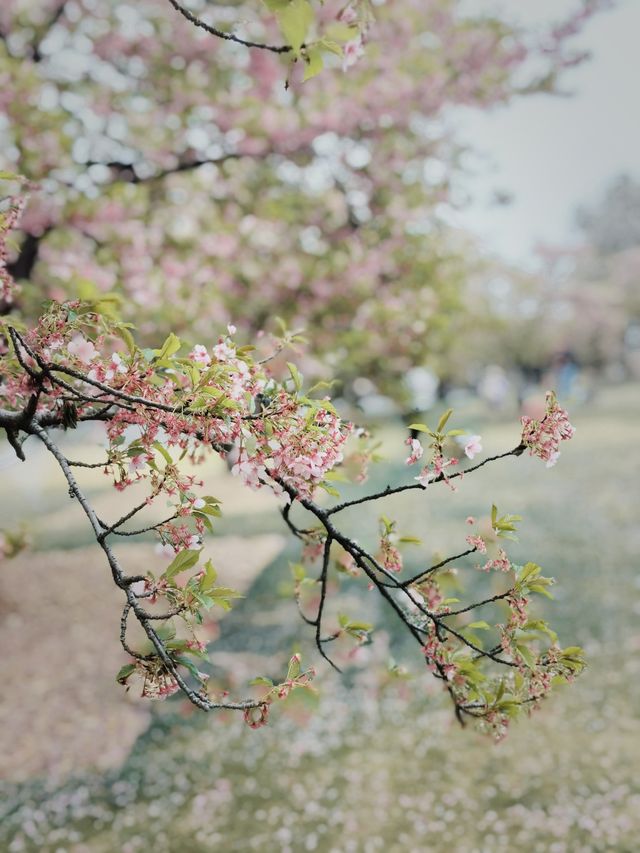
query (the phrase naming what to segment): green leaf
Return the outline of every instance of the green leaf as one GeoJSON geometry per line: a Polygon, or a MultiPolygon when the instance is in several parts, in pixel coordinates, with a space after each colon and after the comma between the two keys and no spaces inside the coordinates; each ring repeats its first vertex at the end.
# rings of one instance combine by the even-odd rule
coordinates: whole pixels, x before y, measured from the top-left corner
{"type": "Polygon", "coordinates": [[[213,603],[221,607],[225,610],[231,610],[231,600],[245,597],[242,594],[231,588],[223,587],[216,587],[208,591],[213,601],[213,603]]]}
{"type": "Polygon", "coordinates": [[[297,581],[301,581],[305,579],[306,575],[305,569],[303,565],[299,563],[290,563],[290,569],[294,579],[297,581]]]}
{"type": "Polygon", "coordinates": [[[208,559],[204,566],[205,574],[201,583],[201,589],[205,591],[214,586],[215,582],[217,579],[217,572],[212,563],[211,559],[208,559]]]}
{"type": "Polygon", "coordinates": [[[176,634],[176,629],[175,624],[171,621],[167,621],[155,627],[155,631],[159,639],[164,642],[175,639],[176,634]]]}
{"type": "Polygon", "coordinates": [[[291,0],[286,6],[279,7],[275,12],[280,29],[285,40],[296,55],[300,55],[300,50],[304,42],[309,28],[314,18],[313,11],[309,0],[291,0]]]}
{"type": "MultiPolygon", "coordinates": [[[[343,57],[343,50],[341,45],[336,41],[330,38],[323,38],[320,43],[325,52],[333,53],[339,57],[343,57]]],[[[353,37],[353,30],[351,34],[348,40],[353,37]]]]}
{"type": "Polygon", "coordinates": [[[441,433],[444,429],[447,423],[453,412],[453,408],[449,408],[441,417],[436,428],[436,432],[441,433]]]}
{"type": "Polygon", "coordinates": [[[315,46],[307,48],[304,55],[305,65],[305,70],[303,78],[303,82],[304,82],[318,75],[323,70],[324,64],[321,48],[316,45],[315,46]]]}
{"type": "Polygon", "coordinates": [[[530,591],[535,593],[540,594],[550,599],[554,599],[554,597],[546,588],[546,587],[540,584],[533,584],[528,586],[530,591]]]}
{"type": "Polygon", "coordinates": [[[535,659],[532,653],[528,647],[524,645],[520,644],[516,644],[516,648],[519,653],[523,659],[526,665],[531,669],[535,669],[535,659]]]}
{"type": "Polygon", "coordinates": [[[288,368],[295,387],[297,391],[300,391],[302,387],[302,378],[295,364],[287,362],[287,366],[288,368]]]}
{"type": "Polygon", "coordinates": [[[191,568],[197,564],[200,554],[199,550],[184,550],[179,552],[165,571],[164,574],[169,581],[181,572],[191,568]]]}
{"type": "Polygon", "coordinates": [[[167,449],[159,442],[157,441],[152,444],[154,449],[158,451],[169,465],[173,465],[173,460],[167,449]]]}
{"type": "Polygon", "coordinates": [[[250,680],[249,684],[253,686],[263,685],[268,687],[273,688],[274,682],[270,679],[261,675],[250,680]]]}
{"type": "Polygon", "coordinates": [[[300,659],[298,655],[294,655],[291,659],[289,663],[287,675],[287,680],[293,680],[299,676],[301,671],[300,659]]]}
{"type": "Polygon", "coordinates": [[[128,328],[124,325],[119,325],[117,328],[117,332],[126,345],[131,356],[135,353],[136,348],[135,341],[131,333],[128,328]]]}
{"type": "Polygon", "coordinates": [[[484,620],[480,620],[469,624],[469,625],[465,626],[470,629],[474,629],[491,630],[491,626],[484,620]]]}
{"type": "Polygon", "coordinates": [[[334,497],[340,497],[340,492],[335,488],[327,483],[323,481],[318,484],[321,488],[329,494],[334,497]]]}
{"type": "Polygon", "coordinates": [[[170,333],[160,349],[153,351],[158,361],[163,361],[169,358],[179,350],[182,344],[179,338],[174,333],[170,333]]]}
{"type": "Polygon", "coordinates": [[[353,631],[362,632],[370,632],[373,628],[373,623],[361,622],[355,621],[357,622],[349,622],[348,628],[353,631]]]}
{"type": "Polygon", "coordinates": [[[176,656],[175,660],[179,664],[183,666],[189,670],[189,671],[196,679],[201,680],[200,674],[197,668],[194,663],[187,658],[180,656],[176,656]]]}
{"type": "Polygon", "coordinates": [[[529,562],[523,566],[520,572],[518,579],[519,585],[537,577],[541,571],[541,567],[532,562],[529,562]]]}
{"type": "Polygon", "coordinates": [[[428,433],[428,434],[433,436],[433,432],[427,425],[419,423],[412,423],[406,429],[415,431],[428,433]]]}
{"type": "MultiPolygon", "coordinates": [[[[125,684],[128,678],[132,675],[136,668],[135,664],[127,664],[122,666],[118,672],[116,677],[116,681],[121,684],[125,684]]],[[[2,173],[0,173],[0,177],[2,177],[2,173]]]]}

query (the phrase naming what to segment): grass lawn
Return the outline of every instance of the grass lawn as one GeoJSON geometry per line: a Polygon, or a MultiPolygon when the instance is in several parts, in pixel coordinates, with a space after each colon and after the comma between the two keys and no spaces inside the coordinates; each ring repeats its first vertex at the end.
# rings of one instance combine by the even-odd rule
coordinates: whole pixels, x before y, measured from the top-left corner
{"type": "MultiPolygon", "coordinates": [[[[543,608],[565,645],[582,644],[590,666],[576,684],[561,691],[498,745],[454,724],[448,704],[421,671],[418,651],[405,646],[393,623],[362,584],[345,587],[349,615],[373,615],[380,628],[375,642],[342,678],[318,664],[321,693],[315,711],[301,701],[273,710],[273,720],[267,728],[251,732],[239,718],[186,713],[179,701],[160,706],[124,763],[112,770],[85,769],[63,780],[36,776],[25,781],[0,783],[0,850],[199,853],[210,851],[281,851],[443,853],[638,851],[640,834],[640,594],[639,549],[640,463],[637,448],[640,388],[627,386],[601,392],[589,405],[570,413],[578,431],[553,470],[530,458],[505,460],[464,479],[458,491],[404,495],[385,504],[385,513],[400,520],[402,532],[422,537],[428,557],[464,550],[465,516],[486,517],[493,501],[501,510],[524,515],[519,544],[508,550],[514,562],[533,559],[557,579],[556,600],[543,608]],[[388,683],[375,673],[391,653],[417,673],[414,681],[388,683]]],[[[293,647],[317,664],[306,628],[283,591],[289,581],[287,562],[296,555],[292,545],[255,579],[250,595],[221,624],[220,638],[212,647],[214,664],[231,665],[239,682],[263,670],[278,672],[293,647]]],[[[220,528],[223,534],[270,533],[282,529],[273,505],[236,502],[220,528]]],[[[472,411],[469,426],[483,435],[486,454],[516,445],[519,426],[472,411]]],[[[381,432],[390,458],[372,475],[371,488],[412,476],[402,465],[403,448],[400,428],[386,426],[381,432]]],[[[377,514],[360,510],[344,516],[344,526],[364,541],[375,534],[377,514]]],[[[75,544],[62,538],[57,525],[45,524],[37,548],[75,544]]],[[[491,577],[460,566],[479,588],[491,589],[491,577]]],[[[60,512],[44,495],[43,512],[60,512]]]]}

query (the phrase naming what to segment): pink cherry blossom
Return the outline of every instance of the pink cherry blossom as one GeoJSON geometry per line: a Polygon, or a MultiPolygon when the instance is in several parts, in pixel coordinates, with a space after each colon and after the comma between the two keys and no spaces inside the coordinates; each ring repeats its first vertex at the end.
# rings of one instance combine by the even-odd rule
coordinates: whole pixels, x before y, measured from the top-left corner
{"type": "Polygon", "coordinates": [[[466,541],[471,547],[476,549],[479,552],[484,554],[487,550],[486,544],[484,540],[481,536],[474,535],[470,535],[466,537],[466,541]]]}
{"type": "Polygon", "coordinates": [[[124,374],[127,372],[127,367],[122,361],[121,357],[118,353],[114,353],[111,357],[110,363],[107,367],[104,373],[104,378],[108,381],[114,379],[117,373],[124,374]]]}
{"type": "Polygon", "coordinates": [[[211,362],[211,358],[205,346],[201,345],[195,345],[189,355],[189,358],[193,361],[204,366],[208,366],[211,362]]]}
{"type": "Polygon", "coordinates": [[[130,459],[129,464],[129,472],[134,473],[144,468],[147,458],[145,454],[141,454],[135,456],[130,459]]]}
{"type": "Polygon", "coordinates": [[[411,448],[410,456],[405,461],[405,465],[411,465],[421,459],[424,453],[424,449],[419,440],[415,438],[408,438],[405,443],[411,448]]]}
{"type": "Polygon", "coordinates": [[[346,25],[352,25],[356,23],[358,18],[357,13],[353,6],[349,4],[343,8],[336,18],[346,25]]]}
{"type": "Polygon", "coordinates": [[[218,344],[213,347],[212,352],[218,361],[227,361],[235,357],[235,347],[221,340],[218,344]]]}
{"type": "Polygon", "coordinates": [[[346,43],[343,48],[343,60],[342,67],[345,72],[351,67],[356,64],[358,60],[364,53],[364,48],[361,36],[346,43]]]}
{"type": "Polygon", "coordinates": [[[558,405],[554,392],[548,391],[546,397],[546,413],[539,421],[525,415],[521,418],[523,429],[521,442],[529,449],[530,455],[536,455],[546,463],[546,467],[552,467],[557,461],[560,454],[559,447],[560,442],[571,439],[575,433],[575,429],[569,421],[567,411],[558,405]]]}
{"type": "Polygon", "coordinates": [[[80,334],[74,336],[72,340],[67,345],[67,351],[73,356],[83,363],[87,365],[99,355],[93,343],[80,334]]]}
{"type": "Polygon", "coordinates": [[[464,452],[469,459],[473,459],[477,454],[482,452],[481,436],[477,435],[472,435],[464,442],[464,452]]]}
{"type": "Polygon", "coordinates": [[[433,459],[432,462],[425,466],[418,476],[413,478],[423,486],[441,477],[444,482],[450,487],[452,491],[456,491],[456,486],[451,482],[446,472],[447,468],[458,464],[458,459],[454,457],[447,459],[441,454],[436,454],[433,459]]]}
{"type": "Polygon", "coordinates": [[[505,572],[509,571],[511,567],[511,563],[503,549],[499,549],[497,557],[486,562],[482,568],[485,571],[496,570],[505,572]]]}

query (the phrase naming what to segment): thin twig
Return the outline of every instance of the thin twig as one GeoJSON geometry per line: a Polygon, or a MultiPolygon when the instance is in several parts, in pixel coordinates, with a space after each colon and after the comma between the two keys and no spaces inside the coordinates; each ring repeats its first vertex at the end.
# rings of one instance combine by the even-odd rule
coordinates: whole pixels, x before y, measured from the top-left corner
{"type": "Polygon", "coordinates": [[[243,39],[233,34],[222,31],[208,24],[197,17],[191,12],[175,0],[168,0],[172,7],[182,15],[187,20],[195,26],[218,38],[236,43],[246,47],[260,49],[279,54],[284,54],[292,52],[292,47],[289,45],[271,45],[243,39]]]}

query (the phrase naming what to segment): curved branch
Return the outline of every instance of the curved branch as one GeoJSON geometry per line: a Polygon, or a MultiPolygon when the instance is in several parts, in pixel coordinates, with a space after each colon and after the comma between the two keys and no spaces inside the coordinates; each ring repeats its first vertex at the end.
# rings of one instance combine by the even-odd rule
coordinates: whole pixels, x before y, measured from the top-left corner
{"type": "Polygon", "coordinates": [[[322,620],[327,590],[328,569],[330,560],[330,553],[332,542],[330,534],[325,541],[323,556],[323,561],[320,579],[321,588],[319,605],[315,623],[316,628],[315,637],[316,647],[321,655],[337,672],[341,672],[340,668],[331,659],[326,653],[323,648],[323,640],[321,635],[322,629],[322,620]]]}
{"type": "MultiPolygon", "coordinates": [[[[97,516],[87,498],[81,490],[64,455],[42,426],[36,422],[31,422],[30,429],[42,442],[56,460],[67,481],[70,493],[78,500],[108,561],[115,584],[124,591],[129,606],[154,647],[156,655],[192,704],[205,711],[221,709],[244,710],[260,707],[264,704],[262,700],[247,700],[235,702],[215,702],[189,686],[179,671],[178,666],[171,656],[151,623],[152,618],[138,603],[129,580],[124,574],[121,567],[110,546],[105,539],[104,532],[97,516]]],[[[123,618],[126,623],[126,617],[123,613],[123,618]]]]}
{"type": "Polygon", "coordinates": [[[236,43],[246,47],[261,49],[277,54],[285,54],[293,52],[291,45],[271,45],[243,39],[231,33],[227,33],[212,26],[203,21],[175,0],[168,0],[171,6],[188,21],[195,26],[218,38],[236,43]]]}
{"type": "Polygon", "coordinates": [[[454,473],[445,475],[441,474],[430,481],[428,485],[417,483],[407,484],[396,487],[388,486],[382,491],[340,503],[331,508],[327,511],[328,515],[332,515],[352,507],[410,490],[420,490],[424,491],[433,484],[461,477],[478,469],[491,462],[511,456],[520,456],[527,447],[521,442],[518,446],[511,450],[487,458],[475,465],[454,473]]]}

